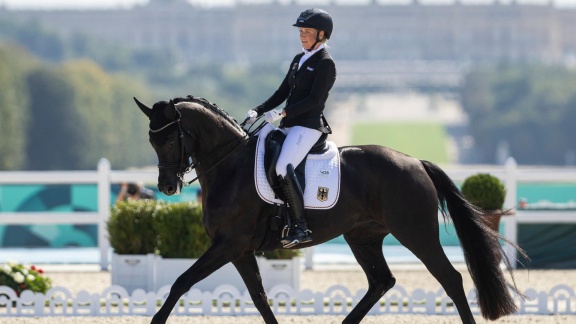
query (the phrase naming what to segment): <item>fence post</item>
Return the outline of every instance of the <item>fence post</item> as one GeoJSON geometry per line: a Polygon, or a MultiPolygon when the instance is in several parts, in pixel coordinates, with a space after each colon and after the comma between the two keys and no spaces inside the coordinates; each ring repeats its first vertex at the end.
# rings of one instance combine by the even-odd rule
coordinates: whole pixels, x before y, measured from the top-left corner
{"type": "MultiPolygon", "coordinates": [[[[510,157],[506,160],[505,167],[505,186],[507,191],[504,208],[507,209],[511,209],[512,213],[516,211],[517,199],[517,164],[514,158],[510,157]]],[[[505,228],[504,236],[514,243],[517,243],[517,220],[515,213],[512,215],[506,216],[502,218],[505,228]]],[[[517,251],[510,245],[506,243],[505,252],[512,268],[516,268],[517,264],[517,251]]]]}
{"type": "Polygon", "coordinates": [[[98,226],[98,244],[100,255],[100,262],[101,270],[108,270],[109,244],[106,223],[108,221],[110,212],[110,179],[111,163],[105,158],[101,158],[98,163],[98,211],[99,215],[98,226]]]}

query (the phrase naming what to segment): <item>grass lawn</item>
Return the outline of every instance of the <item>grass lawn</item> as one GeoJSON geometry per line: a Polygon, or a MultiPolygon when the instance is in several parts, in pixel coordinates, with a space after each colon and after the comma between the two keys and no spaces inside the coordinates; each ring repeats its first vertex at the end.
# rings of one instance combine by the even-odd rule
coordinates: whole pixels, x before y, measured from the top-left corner
{"type": "Polygon", "coordinates": [[[412,122],[392,123],[357,123],[353,126],[352,145],[375,144],[386,146],[417,158],[441,164],[449,162],[446,144],[446,134],[444,128],[441,124],[431,123],[412,122]]]}

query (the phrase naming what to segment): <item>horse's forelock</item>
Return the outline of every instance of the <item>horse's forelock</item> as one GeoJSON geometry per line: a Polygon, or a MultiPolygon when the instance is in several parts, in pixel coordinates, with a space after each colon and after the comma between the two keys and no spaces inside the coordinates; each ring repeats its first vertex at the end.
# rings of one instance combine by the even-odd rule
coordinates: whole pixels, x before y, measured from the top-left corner
{"type": "Polygon", "coordinates": [[[163,109],[167,109],[168,105],[168,102],[164,101],[160,101],[156,103],[155,103],[152,108],[152,114],[150,120],[150,129],[158,129],[164,126],[170,122],[172,122],[166,116],[163,109]]]}

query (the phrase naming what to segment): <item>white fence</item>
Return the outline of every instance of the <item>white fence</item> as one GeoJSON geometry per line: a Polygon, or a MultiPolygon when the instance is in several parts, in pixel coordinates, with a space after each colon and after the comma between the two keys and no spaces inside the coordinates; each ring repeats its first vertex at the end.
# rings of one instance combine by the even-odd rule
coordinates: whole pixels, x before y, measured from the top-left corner
{"type": "MultiPolygon", "coordinates": [[[[0,213],[0,224],[98,224],[98,245],[100,253],[100,265],[103,270],[108,269],[109,255],[109,243],[107,237],[106,223],[109,217],[110,205],[110,185],[123,182],[136,182],[155,183],[157,179],[157,170],[139,171],[113,171],[108,160],[104,158],[99,161],[97,171],[65,171],[19,172],[4,171],[0,172],[0,184],[98,184],[98,212],[72,212],[62,213],[50,212],[49,217],[44,213],[40,212],[24,213],[14,213],[6,212],[0,213]]],[[[517,193],[517,184],[522,182],[555,183],[576,183],[576,168],[553,167],[518,167],[514,159],[510,158],[504,166],[461,166],[444,168],[448,175],[456,182],[462,182],[466,177],[480,172],[489,173],[499,178],[506,184],[507,194],[504,207],[515,209],[518,200],[517,193]]],[[[505,225],[504,235],[513,242],[517,242],[517,223],[576,223],[576,210],[568,211],[544,211],[540,212],[530,211],[517,211],[514,217],[503,217],[502,221],[505,225]]],[[[515,266],[516,252],[508,246],[506,250],[511,261],[515,266]]],[[[312,258],[310,252],[306,257],[306,268],[312,268],[312,258]]]]}
{"type": "MultiPolygon", "coordinates": [[[[106,289],[100,294],[81,291],[75,296],[67,289],[63,287],[51,288],[46,294],[34,293],[28,290],[17,296],[13,290],[5,286],[0,286],[0,317],[28,316],[32,317],[49,316],[99,316],[154,315],[168,295],[170,287],[165,286],[156,292],[149,292],[139,289],[130,294],[123,287],[113,286],[106,289]]],[[[342,285],[335,285],[322,292],[313,292],[309,289],[297,291],[287,285],[279,285],[272,288],[267,294],[275,315],[346,315],[355,307],[366,293],[366,289],[361,289],[354,293],[342,285]]],[[[208,291],[203,292],[195,288],[183,295],[173,311],[174,315],[220,316],[259,315],[248,292],[240,293],[237,288],[223,284],[212,292],[208,291]]],[[[410,293],[400,286],[394,286],[382,296],[379,302],[369,311],[368,315],[400,314],[457,315],[457,309],[442,288],[435,292],[418,289],[410,293]]],[[[558,285],[547,291],[526,290],[524,299],[512,292],[518,308],[517,314],[528,315],[576,315],[576,294],[570,286],[558,285]]],[[[472,311],[476,316],[480,313],[474,290],[466,294],[472,311]]]]}

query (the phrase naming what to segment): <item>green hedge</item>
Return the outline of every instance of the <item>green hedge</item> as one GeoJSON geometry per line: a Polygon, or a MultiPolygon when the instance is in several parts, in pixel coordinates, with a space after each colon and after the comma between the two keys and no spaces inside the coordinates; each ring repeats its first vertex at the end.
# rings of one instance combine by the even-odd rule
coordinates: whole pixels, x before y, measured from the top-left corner
{"type": "Polygon", "coordinates": [[[153,200],[128,200],[118,202],[112,209],[110,219],[107,224],[110,243],[115,252],[119,254],[143,254],[154,253],[166,258],[197,258],[205,252],[210,243],[202,225],[202,210],[198,204],[189,202],[171,203],[153,200]]]}
{"type": "Polygon", "coordinates": [[[169,258],[198,258],[207,250],[210,244],[210,240],[205,231],[202,224],[202,210],[199,204],[195,203],[173,203],[169,204],[164,204],[163,208],[158,208],[155,217],[155,228],[157,235],[157,248],[158,252],[162,257],[169,258]]]}
{"type": "MultiPolygon", "coordinates": [[[[198,258],[207,250],[210,244],[210,240],[206,233],[202,224],[202,209],[200,205],[194,202],[169,203],[155,200],[128,200],[119,202],[111,209],[111,217],[107,224],[110,243],[115,252],[119,254],[143,254],[154,253],[166,258],[198,258]]],[[[271,259],[289,259],[300,254],[300,250],[286,250],[282,249],[263,253],[264,257],[271,259]]]]}
{"type": "Polygon", "coordinates": [[[115,252],[119,254],[142,254],[155,253],[156,241],[156,232],[154,228],[154,212],[159,204],[153,200],[142,200],[138,201],[132,200],[118,202],[112,209],[110,218],[107,224],[107,227],[110,243],[115,252]]]}

